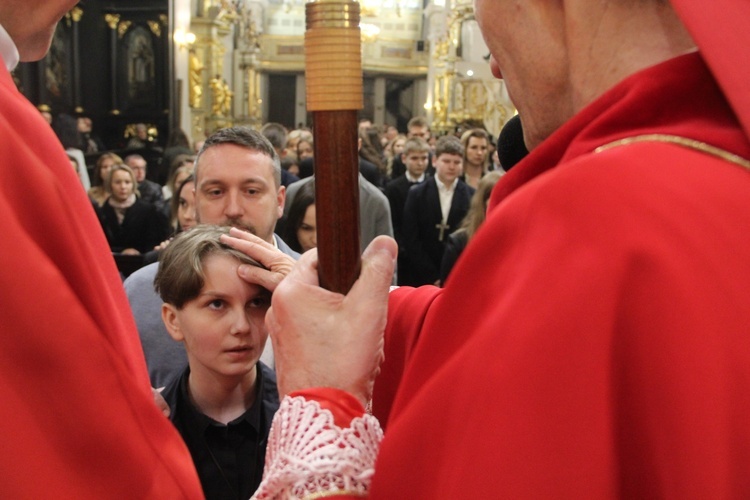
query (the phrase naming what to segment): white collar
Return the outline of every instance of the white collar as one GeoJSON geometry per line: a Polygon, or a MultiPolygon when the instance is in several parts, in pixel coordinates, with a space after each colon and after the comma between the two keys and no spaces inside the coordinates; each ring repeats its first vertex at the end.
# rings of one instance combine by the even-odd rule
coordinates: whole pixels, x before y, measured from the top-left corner
{"type": "Polygon", "coordinates": [[[436,173],[434,177],[438,188],[438,189],[443,191],[450,192],[454,190],[457,184],[459,179],[457,178],[450,184],[452,185],[447,185],[442,182],[437,175],[436,173]]]}
{"type": "Polygon", "coordinates": [[[0,55],[2,58],[8,71],[13,71],[16,67],[20,59],[20,56],[17,47],[5,29],[0,24],[0,55]]]}
{"type": "Polygon", "coordinates": [[[424,171],[419,177],[413,177],[408,171],[404,172],[406,173],[407,180],[411,182],[418,182],[420,183],[425,179],[425,175],[424,171]]]}

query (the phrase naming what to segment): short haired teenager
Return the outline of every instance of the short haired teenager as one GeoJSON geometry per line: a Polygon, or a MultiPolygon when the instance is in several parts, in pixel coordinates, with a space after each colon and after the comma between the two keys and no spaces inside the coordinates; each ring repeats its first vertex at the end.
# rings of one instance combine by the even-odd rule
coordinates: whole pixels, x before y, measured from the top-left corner
{"type": "Polygon", "coordinates": [[[261,287],[242,280],[236,271],[240,265],[260,265],[252,259],[220,242],[220,235],[229,233],[226,227],[199,225],[177,236],[163,252],[154,284],[163,301],[162,318],[171,337],[185,345],[189,364],[182,375],[164,388],[163,395],[171,410],[170,418],[182,436],[193,458],[206,498],[249,498],[259,485],[264,464],[265,449],[272,418],[278,408],[279,400],[274,373],[259,360],[267,339],[264,318],[270,303],[270,292],[261,287]]]}

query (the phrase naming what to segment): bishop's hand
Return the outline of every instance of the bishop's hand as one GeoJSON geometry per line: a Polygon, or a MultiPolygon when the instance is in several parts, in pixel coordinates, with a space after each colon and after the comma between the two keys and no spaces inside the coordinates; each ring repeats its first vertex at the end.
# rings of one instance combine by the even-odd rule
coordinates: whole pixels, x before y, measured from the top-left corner
{"type": "Polygon", "coordinates": [[[371,397],[373,384],[383,358],[383,334],[386,322],[388,294],[397,255],[397,246],[392,238],[382,236],[375,239],[363,253],[361,274],[346,296],[318,287],[317,253],[314,249],[304,254],[292,270],[273,292],[272,305],[265,320],[273,342],[279,391],[282,396],[294,391],[316,387],[330,387],[344,390],[354,395],[365,405],[371,397]]]}

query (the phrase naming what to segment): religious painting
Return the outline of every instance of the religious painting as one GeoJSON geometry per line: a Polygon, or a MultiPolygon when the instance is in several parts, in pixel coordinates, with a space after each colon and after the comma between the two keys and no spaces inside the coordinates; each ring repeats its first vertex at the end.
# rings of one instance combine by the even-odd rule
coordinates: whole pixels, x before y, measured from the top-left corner
{"type": "Polygon", "coordinates": [[[74,74],[72,36],[72,26],[64,20],[57,25],[48,54],[38,65],[39,79],[39,102],[58,110],[71,110],[74,106],[74,74]]]}
{"type": "Polygon", "coordinates": [[[150,20],[120,20],[114,40],[117,46],[114,54],[116,58],[114,84],[118,111],[123,113],[134,112],[150,112],[164,108],[164,84],[166,61],[166,48],[160,23],[150,20]]]}
{"type": "Polygon", "coordinates": [[[158,103],[156,101],[156,72],[158,55],[153,33],[143,26],[139,25],[134,25],[123,34],[119,42],[117,79],[118,95],[123,110],[138,108],[156,108],[158,103]]]}

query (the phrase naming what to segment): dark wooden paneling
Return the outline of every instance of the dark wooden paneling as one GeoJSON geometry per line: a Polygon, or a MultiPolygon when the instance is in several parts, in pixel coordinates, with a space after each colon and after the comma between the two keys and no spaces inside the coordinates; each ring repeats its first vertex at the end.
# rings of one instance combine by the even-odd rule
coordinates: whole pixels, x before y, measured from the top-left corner
{"type": "Polygon", "coordinates": [[[54,113],[84,113],[92,118],[95,132],[111,150],[121,148],[127,142],[123,135],[126,125],[141,122],[157,125],[160,143],[165,142],[169,127],[169,81],[171,77],[169,54],[170,31],[167,0],[89,0],[77,7],[83,12],[78,21],[67,15],[58,26],[50,53],[41,62],[20,64],[13,74],[23,93],[35,104],[48,104],[54,113]],[[119,24],[112,30],[106,19],[107,14],[119,14],[119,24]]]}

